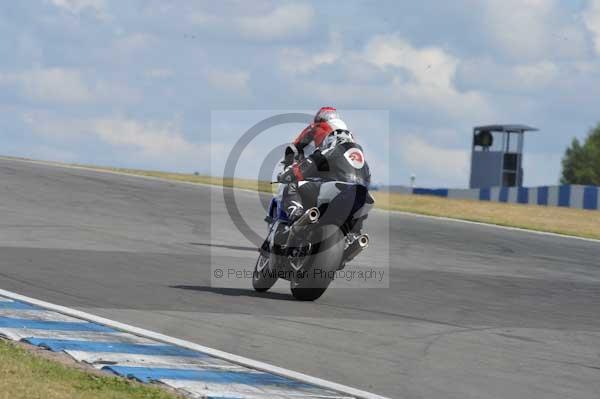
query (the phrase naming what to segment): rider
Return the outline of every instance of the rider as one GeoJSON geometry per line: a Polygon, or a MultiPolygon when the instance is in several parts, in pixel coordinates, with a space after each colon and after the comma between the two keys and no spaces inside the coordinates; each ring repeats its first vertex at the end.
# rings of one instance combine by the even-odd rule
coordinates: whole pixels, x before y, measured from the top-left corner
{"type": "Polygon", "coordinates": [[[321,107],[315,116],[313,123],[306,127],[286,149],[284,162],[284,166],[289,166],[295,161],[303,160],[304,156],[304,149],[312,143],[315,149],[319,147],[325,138],[332,132],[339,129],[348,131],[348,129],[344,121],[342,120],[334,107],[321,107]]]}
{"type": "MultiPolygon", "coordinates": [[[[321,181],[341,181],[361,185],[367,188],[370,183],[370,172],[362,151],[362,147],[356,143],[352,134],[345,123],[339,116],[336,109],[332,107],[323,107],[317,113],[312,124],[305,128],[295,140],[287,147],[283,163],[286,168],[277,178],[280,183],[287,184],[283,193],[283,203],[291,223],[304,213],[306,198],[317,200],[321,181]],[[314,152],[305,158],[304,150],[312,142],[315,147],[314,152]]],[[[356,230],[360,230],[359,224],[356,230]]]]}

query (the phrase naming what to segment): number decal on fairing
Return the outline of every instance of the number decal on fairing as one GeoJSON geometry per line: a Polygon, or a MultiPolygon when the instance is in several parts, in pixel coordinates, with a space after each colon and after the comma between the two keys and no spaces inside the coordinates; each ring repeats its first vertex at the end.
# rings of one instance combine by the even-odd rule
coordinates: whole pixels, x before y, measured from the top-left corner
{"type": "Polygon", "coordinates": [[[351,148],[344,153],[344,156],[351,166],[357,169],[361,169],[364,165],[365,161],[364,160],[364,156],[361,150],[357,148],[351,148]]]}

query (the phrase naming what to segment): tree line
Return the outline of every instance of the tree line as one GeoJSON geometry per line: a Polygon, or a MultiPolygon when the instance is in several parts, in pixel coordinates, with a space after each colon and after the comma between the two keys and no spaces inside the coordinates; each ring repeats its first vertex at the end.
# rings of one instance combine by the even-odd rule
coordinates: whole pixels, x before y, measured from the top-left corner
{"type": "Polygon", "coordinates": [[[566,150],[562,162],[562,169],[561,184],[570,184],[593,185],[600,186],[600,122],[596,127],[590,130],[586,138],[581,142],[575,137],[571,144],[566,150]]]}

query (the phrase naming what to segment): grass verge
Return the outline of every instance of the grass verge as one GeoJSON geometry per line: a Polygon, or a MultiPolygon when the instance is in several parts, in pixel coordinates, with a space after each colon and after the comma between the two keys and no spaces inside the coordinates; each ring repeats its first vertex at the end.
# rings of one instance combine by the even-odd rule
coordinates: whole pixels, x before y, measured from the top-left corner
{"type": "Polygon", "coordinates": [[[434,216],[439,216],[511,227],[515,227],[539,231],[569,235],[587,238],[600,239],[600,211],[531,205],[515,204],[468,200],[449,199],[430,196],[394,194],[376,192],[375,197],[381,208],[434,216]]]}
{"type": "MultiPolygon", "coordinates": [[[[566,208],[467,200],[450,199],[431,196],[411,195],[382,192],[373,192],[376,202],[376,207],[381,209],[401,211],[433,216],[438,216],[492,224],[589,238],[600,239],[600,211],[595,211],[566,208]]],[[[225,179],[209,176],[130,169],[99,167],[93,168],[131,174],[154,177],[172,180],[215,185],[226,185],[246,189],[269,192],[275,187],[268,182],[262,182],[246,179],[225,179]]]]}
{"type": "MultiPolygon", "coordinates": [[[[485,223],[588,238],[600,239],[600,211],[530,205],[451,199],[427,196],[380,192],[373,192],[376,202],[376,207],[381,209],[401,211],[432,216],[438,216],[485,223]]],[[[224,185],[270,193],[276,187],[267,182],[260,182],[248,179],[226,179],[208,176],[145,170],[77,165],[79,167],[167,179],[178,181],[216,185],[220,186],[224,185]]]]}
{"type": "Polygon", "coordinates": [[[84,168],[109,171],[136,175],[140,176],[153,177],[177,181],[202,184],[233,187],[264,192],[272,192],[276,186],[268,182],[260,181],[249,179],[240,179],[224,178],[201,175],[178,173],[134,169],[122,168],[102,167],[83,165],[73,165],[84,168]]]}
{"type": "Polygon", "coordinates": [[[103,376],[59,363],[37,355],[11,342],[0,340],[0,399],[62,399],[66,398],[89,399],[174,399],[181,398],[162,389],[150,386],[146,386],[117,377],[103,376]]]}

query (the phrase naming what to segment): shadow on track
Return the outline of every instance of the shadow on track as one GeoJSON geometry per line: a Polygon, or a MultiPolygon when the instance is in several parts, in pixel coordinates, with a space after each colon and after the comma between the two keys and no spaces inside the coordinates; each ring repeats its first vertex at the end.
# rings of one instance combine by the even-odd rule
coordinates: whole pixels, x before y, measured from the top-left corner
{"type": "Polygon", "coordinates": [[[194,242],[190,242],[189,245],[200,246],[211,247],[229,249],[234,250],[258,252],[258,250],[256,247],[242,246],[229,245],[215,244],[208,243],[194,242]]]}
{"type": "Polygon", "coordinates": [[[231,288],[219,287],[201,286],[179,285],[175,285],[173,286],[168,286],[171,288],[214,293],[229,296],[243,296],[290,301],[296,301],[291,295],[273,292],[266,292],[260,293],[249,289],[231,288]]]}

